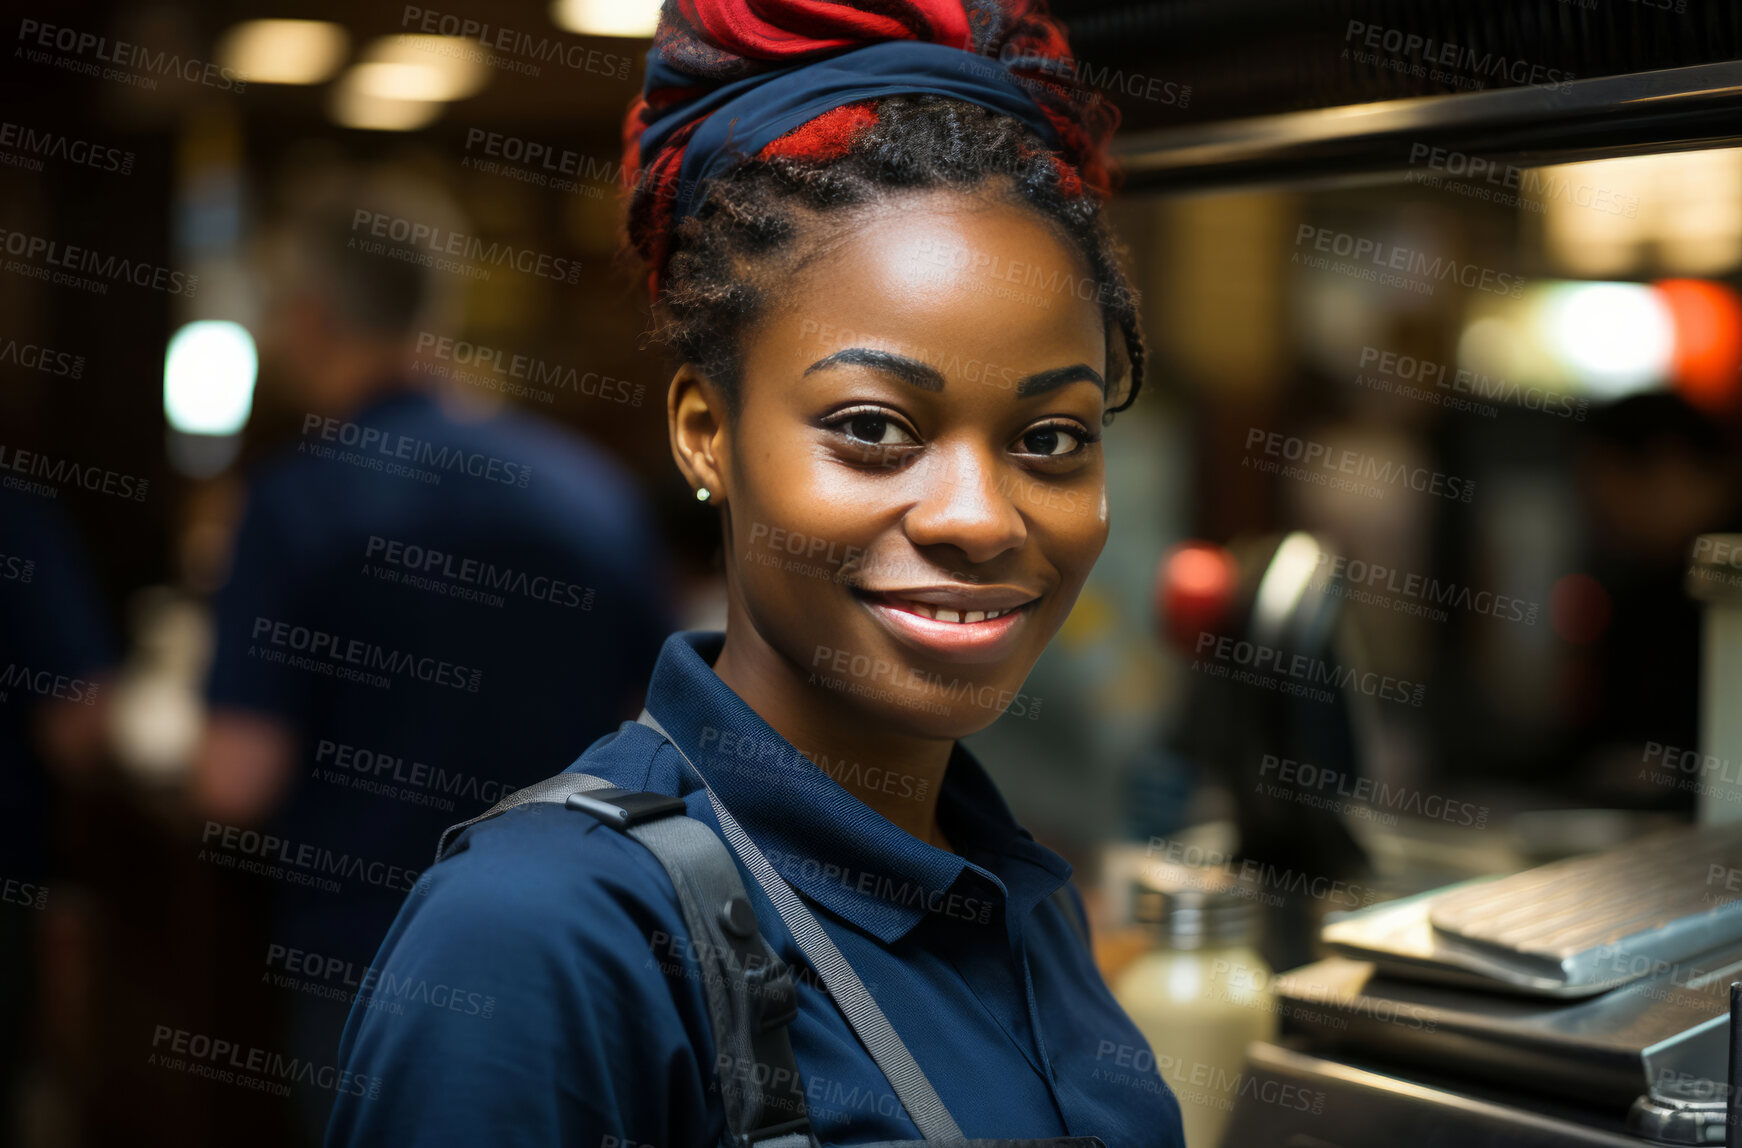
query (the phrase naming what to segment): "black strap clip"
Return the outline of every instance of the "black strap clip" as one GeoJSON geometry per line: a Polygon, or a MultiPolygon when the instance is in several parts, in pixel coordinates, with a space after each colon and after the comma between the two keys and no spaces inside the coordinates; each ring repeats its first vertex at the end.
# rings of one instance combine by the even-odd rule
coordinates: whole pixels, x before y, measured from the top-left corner
{"type": "Polygon", "coordinates": [[[772,1028],[790,1023],[798,1015],[798,1003],[796,985],[787,966],[777,959],[747,969],[745,976],[753,1006],[757,1033],[766,1032],[772,1028]]]}
{"type": "Polygon", "coordinates": [[[613,828],[624,830],[641,823],[674,814],[687,813],[687,807],[682,799],[648,791],[632,791],[611,787],[571,794],[566,800],[565,808],[589,813],[613,828]]]}

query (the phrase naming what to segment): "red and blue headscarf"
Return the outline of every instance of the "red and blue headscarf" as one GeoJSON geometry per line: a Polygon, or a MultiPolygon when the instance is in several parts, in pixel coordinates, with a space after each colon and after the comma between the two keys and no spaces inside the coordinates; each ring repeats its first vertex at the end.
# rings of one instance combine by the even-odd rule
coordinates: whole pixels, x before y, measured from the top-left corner
{"type": "Polygon", "coordinates": [[[877,121],[876,99],[886,94],[931,93],[975,103],[1026,123],[1052,155],[1068,195],[1085,191],[1104,199],[1111,188],[1104,148],[1118,121],[1118,110],[1080,82],[1063,30],[1047,12],[1044,0],[855,0],[666,0],[649,55],[643,92],[632,102],[624,125],[624,181],[633,194],[628,222],[629,239],[650,266],[649,288],[656,296],[673,226],[700,206],[710,180],[746,158],[781,154],[825,160],[846,154],[855,135],[877,121]]]}

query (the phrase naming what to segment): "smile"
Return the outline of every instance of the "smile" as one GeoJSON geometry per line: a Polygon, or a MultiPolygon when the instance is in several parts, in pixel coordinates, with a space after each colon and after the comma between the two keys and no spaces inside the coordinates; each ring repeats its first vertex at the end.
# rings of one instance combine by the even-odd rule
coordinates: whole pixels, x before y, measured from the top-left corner
{"type": "Polygon", "coordinates": [[[882,599],[886,604],[936,621],[954,624],[973,624],[991,620],[1010,613],[1018,607],[989,610],[958,610],[912,599],[907,599],[885,595],[882,599]]]}
{"type": "Polygon", "coordinates": [[[855,589],[855,595],[887,631],[900,642],[920,652],[949,660],[978,662],[998,660],[1011,650],[1037,596],[1001,591],[994,595],[952,591],[869,592],[855,589]],[[929,601],[908,595],[916,592],[941,601],[929,601]]]}

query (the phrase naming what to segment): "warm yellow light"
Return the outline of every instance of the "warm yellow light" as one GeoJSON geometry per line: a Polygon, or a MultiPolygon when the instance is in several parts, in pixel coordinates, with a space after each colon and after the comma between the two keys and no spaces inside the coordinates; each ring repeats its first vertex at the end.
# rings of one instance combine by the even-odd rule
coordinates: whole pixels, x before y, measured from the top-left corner
{"type": "Polygon", "coordinates": [[[363,130],[409,131],[424,127],[440,115],[445,104],[437,101],[387,98],[362,90],[354,80],[355,68],[335,86],[330,107],[334,120],[343,126],[363,130]]]}
{"type": "Polygon", "coordinates": [[[381,99],[403,101],[441,102],[447,100],[451,85],[438,71],[418,64],[402,63],[365,63],[354,66],[349,80],[360,94],[381,99]]]}
{"type": "Polygon", "coordinates": [[[1523,193],[1546,203],[1546,237],[1550,255],[1561,271],[1592,278],[1622,278],[1644,274],[1699,276],[1721,275],[1742,263],[1742,149],[1715,149],[1621,158],[1531,169],[1525,173],[1523,193]]]}
{"type": "Polygon", "coordinates": [[[1662,271],[1685,276],[1717,276],[1728,272],[1742,262],[1742,148],[1678,153],[1661,157],[1666,161],[1662,209],[1658,219],[1658,240],[1662,271]]]}
{"type": "Polygon", "coordinates": [[[349,38],[342,26],[324,21],[293,19],[264,19],[241,22],[228,29],[217,42],[216,61],[250,83],[315,84],[328,80],[339,68],[349,47],[349,38]]]}
{"type": "Polygon", "coordinates": [[[449,101],[467,98],[482,89],[488,77],[489,52],[485,47],[463,37],[414,34],[403,34],[377,38],[367,46],[356,68],[360,91],[383,98],[449,101]]]}
{"type": "Polygon", "coordinates": [[[1650,163],[1661,157],[1647,156],[1557,165],[1527,171],[1523,193],[1544,203],[1547,247],[1558,269],[1571,275],[1597,278],[1626,276],[1639,268],[1651,230],[1651,193],[1655,182],[1650,163]]]}
{"type": "Polygon", "coordinates": [[[627,37],[651,37],[656,30],[660,9],[660,0],[551,0],[551,18],[559,28],[576,34],[627,37]]]}

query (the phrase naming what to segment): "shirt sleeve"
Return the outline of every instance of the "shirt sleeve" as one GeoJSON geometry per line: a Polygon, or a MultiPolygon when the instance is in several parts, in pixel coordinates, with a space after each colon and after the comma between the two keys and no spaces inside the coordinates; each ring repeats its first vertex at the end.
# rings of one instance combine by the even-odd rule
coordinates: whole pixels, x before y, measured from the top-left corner
{"type": "Polygon", "coordinates": [[[295,535],[279,503],[283,483],[267,481],[254,485],[236,539],[229,577],[217,596],[214,612],[215,645],[206,687],[207,701],[213,706],[246,709],[294,721],[306,703],[306,675],[261,657],[257,627],[305,621],[294,607],[294,594],[301,575],[290,540],[295,535]]]}
{"type": "Polygon", "coordinates": [[[84,549],[76,529],[58,504],[7,493],[0,503],[0,580],[14,582],[0,598],[0,636],[9,648],[5,651],[21,663],[73,677],[86,677],[112,666],[117,660],[116,644],[84,549]]]}
{"type": "Polygon", "coordinates": [[[669,879],[642,846],[602,826],[577,826],[575,815],[558,807],[518,808],[470,831],[464,849],[431,868],[408,897],[352,1007],[338,1056],[359,1087],[338,1097],[326,1138],[330,1146],[423,1145],[590,1146],[706,1148],[719,1142],[724,1120],[718,1097],[707,1088],[714,1049],[702,989],[684,955],[690,948],[669,879]]]}

